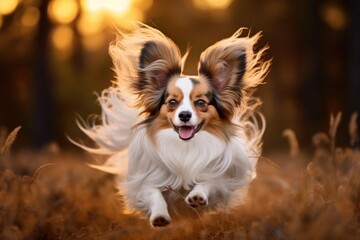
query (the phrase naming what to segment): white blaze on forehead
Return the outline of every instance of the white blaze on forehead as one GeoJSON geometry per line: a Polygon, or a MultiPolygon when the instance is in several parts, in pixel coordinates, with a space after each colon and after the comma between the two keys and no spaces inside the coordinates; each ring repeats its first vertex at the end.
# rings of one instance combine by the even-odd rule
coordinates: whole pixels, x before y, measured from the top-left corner
{"type": "Polygon", "coordinates": [[[176,80],[175,86],[177,87],[182,91],[183,97],[182,101],[181,101],[179,106],[176,111],[175,118],[175,124],[177,123],[179,124],[181,122],[178,117],[179,113],[182,111],[188,111],[192,113],[192,116],[189,122],[190,124],[195,125],[197,121],[197,117],[196,116],[193,108],[192,107],[190,96],[191,92],[193,89],[193,83],[190,78],[184,77],[185,78],[180,78],[176,80]]]}
{"type": "Polygon", "coordinates": [[[190,100],[190,94],[193,88],[193,84],[191,80],[188,78],[181,78],[176,80],[176,84],[175,85],[179,88],[180,88],[183,94],[183,101],[190,100]]]}

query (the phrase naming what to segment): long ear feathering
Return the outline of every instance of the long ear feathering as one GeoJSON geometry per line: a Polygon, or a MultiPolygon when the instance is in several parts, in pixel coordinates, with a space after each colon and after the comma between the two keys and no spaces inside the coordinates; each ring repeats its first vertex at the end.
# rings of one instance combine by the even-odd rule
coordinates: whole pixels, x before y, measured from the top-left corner
{"type": "Polygon", "coordinates": [[[138,118],[139,110],[134,108],[133,104],[135,101],[139,108],[146,103],[144,102],[147,96],[151,101],[158,101],[151,90],[158,91],[160,90],[154,90],[161,82],[155,82],[162,79],[163,74],[169,73],[173,70],[177,72],[181,70],[181,61],[180,52],[173,42],[159,31],[145,25],[138,24],[136,29],[132,32],[128,34],[119,31],[119,35],[116,41],[110,44],[109,51],[112,58],[117,79],[116,86],[103,90],[102,95],[97,97],[102,110],[101,123],[97,124],[95,120],[88,123],[79,118],[77,124],[82,131],[90,138],[99,145],[100,149],[93,149],[72,141],[72,142],[90,152],[101,154],[109,154],[120,150],[127,147],[130,141],[131,133],[131,127],[138,121],[143,119],[138,118]],[[136,102],[137,95],[141,96],[136,102]]]}
{"type": "Polygon", "coordinates": [[[260,32],[251,37],[241,37],[245,28],[241,28],[230,37],[226,39],[222,40],[211,46],[202,53],[200,57],[199,68],[199,74],[208,78],[215,91],[214,100],[214,105],[218,108],[218,112],[222,113],[221,117],[226,120],[230,121],[234,115],[236,109],[242,105],[242,103],[246,104],[246,98],[251,95],[254,88],[262,82],[268,71],[272,61],[263,61],[262,58],[265,52],[268,48],[267,46],[254,53],[254,46],[258,41],[261,36],[260,32]]]}
{"type": "Polygon", "coordinates": [[[116,77],[115,86],[104,90],[98,98],[102,111],[99,124],[94,118],[89,122],[85,122],[80,117],[77,121],[78,127],[91,139],[97,144],[97,148],[92,148],[68,138],[71,142],[89,152],[99,154],[111,155],[116,157],[110,157],[103,165],[91,165],[91,166],[108,172],[121,174],[125,161],[118,161],[118,156],[126,161],[126,153],[132,137],[132,131],[131,127],[140,121],[145,119],[138,114],[142,111],[150,115],[156,113],[158,104],[161,99],[166,82],[172,74],[181,73],[183,65],[187,55],[181,58],[179,50],[174,43],[159,31],[143,24],[138,24],[135,30],[130,33],[118,32],[118,38],[109,46],[109,52],[112,58],[116,77]]]}
{"type": "Polygon", "coordinates": [[[137,96],[135,103],[135,107],[142,108],[141,111],[149,115],[153,115],[157,112],[167,81],[172,75],[181,73],[183,63],[180,52],[176,45],[168,38],[158,30],[145,25],[139,25],[132,33],[126,34],[120,32],[117,40],[110,45],[109,50],[115,69],[118,87],[124,92],[129,92],[137,96]]]}

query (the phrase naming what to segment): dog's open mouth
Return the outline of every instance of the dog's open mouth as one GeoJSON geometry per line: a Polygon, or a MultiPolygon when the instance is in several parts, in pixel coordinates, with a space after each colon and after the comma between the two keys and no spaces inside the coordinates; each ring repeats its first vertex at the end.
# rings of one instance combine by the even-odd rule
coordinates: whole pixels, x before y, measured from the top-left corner
{"type": "Polygon", "coordinates": [[[183,140],[189,140],[194,137],[197,132],[201,129],[205,121],[202,121],[201,123],[196,126],[182,125],[184,126],[175,126],[173,123],[174,130],[179,134],[179,138],[183,140]]]}

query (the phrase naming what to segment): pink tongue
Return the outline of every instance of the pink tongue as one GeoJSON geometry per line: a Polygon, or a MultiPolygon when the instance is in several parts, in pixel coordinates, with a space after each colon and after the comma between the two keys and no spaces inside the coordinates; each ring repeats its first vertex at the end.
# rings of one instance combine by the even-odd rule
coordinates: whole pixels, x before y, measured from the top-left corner
{"type": "Polygon", "coordinates": [[[184,140],[191,138],[193,134],[194,130],[194,127],[190,126],[181,126],[183,127],[179,127],[179,135],[181,139],[186,139],[184,140]]]}

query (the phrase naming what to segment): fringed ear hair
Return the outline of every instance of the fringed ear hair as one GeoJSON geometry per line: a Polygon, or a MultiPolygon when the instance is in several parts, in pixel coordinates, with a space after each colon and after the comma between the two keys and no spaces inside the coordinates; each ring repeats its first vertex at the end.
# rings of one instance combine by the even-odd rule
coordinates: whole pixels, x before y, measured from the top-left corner
{"type": "Polygon", "coordinates": [[[176,46],[171,40],[164,38],[160,39],[154,39],[144,44],[139,57],[139,77],[138,81],[134,82],[133,86],[139,95],[138,104],[144,108],[143,112],[147,113],[151,116],[155,115],[159,111],[165,88],[170,77],[176,74],[181,74],[181,59],[180,52],[176,46]]]}
{"type": "Polygon", "coordinates": [[[150,115],[155,115],[160,108],[164,90],[167,83],[170,77],[176,74],[180,74],[182,69],[182,63],[180,51],[176,45],[168,38],[159,31],[146,25],[140,24],[134,31],[129,34],[120,33],[120,38],[110,46],[110,54],[113,59],[117,75],[119,88],[133,93],[138,96],[135,106],[141,108],[143,113],[150,115]]]}
{"type": "Polygon", "coordinates": [[[169,78],[173,75],[181,73],[181,59],[180,52],[174,43],[169,39],[160,39],[165,41],[160,41],[157,39],[153,40],[145,43],[141,51],[139,59],[139,81],[133,85],[137,90],[141,91],[149,87],[152,87],[156,89],[160,89],[165,87],[169,78]]]}
{"type": "Polygon", "coordinates": [[[262,82],[270,66],[270,61],[262,62],[261,58],[267,46],[256,53],[254,53],[253,49],[261,34],[259,33],[252,37],[240,37],[244,29],[239,29],[234,35],[215,44],[204,51],[200,56],[199,69],[199,75],[203,75],[208,79],[214,90],[214,96],[213,103],[223,119],[230,120],[233,116],[235,109],[240,106],[245,97],[247,92],[251,91],[255,87],[262,82]]]}

